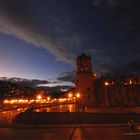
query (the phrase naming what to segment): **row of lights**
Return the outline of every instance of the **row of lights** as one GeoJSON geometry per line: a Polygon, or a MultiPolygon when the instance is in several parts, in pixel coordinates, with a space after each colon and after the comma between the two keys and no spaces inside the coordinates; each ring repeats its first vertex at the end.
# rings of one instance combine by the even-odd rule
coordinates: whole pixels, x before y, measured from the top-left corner
{"type": "Polygon", "coordinates": [[[8,99],[4,100],[4,102],[2,103],[7,104],[25,104],[38,103],[48,103],[50,102],[45,99],[38,100],[30,99],[32,100],[22,99],[15,99],[7,100],[8,99]]]}
{"type": "MultiPolygon", "coordinates": [[[[106,86],[113,85],[114,84],[113,80],[112,82],[106,82],[108,81],[104,82],[105,87],[106,86]]],[[[129,83],[123,83],[126,84],[131,84],[129,85],[133,84],[131,79],[130,78],[129,83]]]]}
{"type": "Polygon", "coordinates": [[[41,95],[37,95],[36,98],[37,99],[13,99],[9,100],[7,99],[2,102],[5,104],[25,104],[38,103],[50,103],[51,101],[51,99],[48,95],[47,99],[43,99],[41,95]]]}
{"type": "MultiPolygon", "coordinates": [[[[42,96],[41,95],[37,95],[36,99],[39,100],[43,99],[42,98],[42,96]]],[[[51,99],[49,95],[47,98],[47,101],[50,101],[51,99]]]]}
{"type": "MultiPolygon", "coordinates": [[[[68,98],[72,98],[74,95],[71,93],[69,93],[68,96],[68,98]]],[[[76,96],[76,98],[80,98],[80,93],[77,93],[76,96]]]]}
{"type": "Polygon", "coordinates": [[[68,96],[68,98],[60,98],[59,97],[58,102],[68,102],[66,101],[70,102],[68,101],[72,102],[71,101],[75,102],[77,98],[78,100],[80,98],[80,94],[78,92],[75,96],[71,93],[69,93],[68,96]]]}
{"type": "Polygon", "coordinates": [[[5,104],[24,104],[39,103],[52,103],[57,102],[55,103],[60,102],[75,101],[76,97],[77,99],[80,98],[80,94],[78,92],[75,96],[71,93],[69,93],[68,96],[68,98],[63,98],[55,99],[57,98],[51,99],[51,97],[49,96],[45,99],[41,96],[43,95],[38,95],[37,94],[36,99],[29,99],[31,100],[27,99],[13,99],[9,100],[7,99],[2,102],[5,104]]]}

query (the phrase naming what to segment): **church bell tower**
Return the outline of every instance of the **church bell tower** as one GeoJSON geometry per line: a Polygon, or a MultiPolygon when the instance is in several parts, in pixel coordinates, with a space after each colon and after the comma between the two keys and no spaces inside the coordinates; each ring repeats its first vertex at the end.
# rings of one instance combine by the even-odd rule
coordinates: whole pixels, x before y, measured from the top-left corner
{"type": "Polygon", "coordinates": [[[76,92],[80,93],[81,97],[80,98],[80,104],[83,105],[88,106],[93,105],[95,101],[93,100],[95,100],[94,95],[93,77],[92,66],[91,60],[91,56],[88,55],[84,53],[81,54],[81,55],[77,57],[76,63],[77,67],[76,80],[76,92]]]}

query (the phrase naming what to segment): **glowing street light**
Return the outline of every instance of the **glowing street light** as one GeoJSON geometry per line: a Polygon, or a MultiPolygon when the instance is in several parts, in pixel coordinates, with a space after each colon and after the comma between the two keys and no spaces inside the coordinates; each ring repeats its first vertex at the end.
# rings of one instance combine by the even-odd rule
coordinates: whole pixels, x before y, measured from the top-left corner
{"type": "Polygon", "coordinates": [[[42,98],[41,94],[40,96],[39,94],[36,98],[39,100],[42,98]]]}
{"type": "Polygon", "coordinates": [[[76,96],[78,98],[80,98],[80,93],[77,93],[76,96]]]}
{"type": "Polygon", "coordinates": [[[104,83],[106,87],[107,86],[110,84],[107,82],[104,83]]]}
{"type": "Polygon", "coordinates": [[[130,78],[129,82],[130,86],[132,84],[132,80],[130,78]]]}
{"type": "Polygon", "coordinates": [[[47,98],[47,99],[49,102],[51,98],[50,97],[49,95],[47,98]]]}
{"type": "Polygon", "coordinates": [[[59,98],[59,102],[62,102],[62,98],[59,98]]]}
{"type": "Polygon", "coordinates": [[[77,109],[78,113],[80,111],[79,108],[80,110],[79,105],[79,100],[78,100],[80,97],[80,93],[77,93],[76,95],[77,99],[77,103],[78,109],[77,107],[78,111],[77,109]]]}
{"type": "Polygon", "coordinates": [[[4,100],[4,104],[6,104],[10,102],[8,100],[4,100]]]}
{"type": "Polygon", "coordinates": [[[68,95],[69,99],[70,98],[73,96],[70,92],[68,95]]]}

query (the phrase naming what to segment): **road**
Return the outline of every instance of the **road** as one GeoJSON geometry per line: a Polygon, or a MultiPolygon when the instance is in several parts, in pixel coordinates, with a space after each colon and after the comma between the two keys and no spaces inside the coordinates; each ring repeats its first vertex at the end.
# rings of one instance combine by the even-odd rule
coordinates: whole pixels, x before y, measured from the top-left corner
{"type": "Polygon", "coordinates": [[[16,116],[20,113],[26,110],[28,108],[26,107],[24,108],[13,109],[11,110],[5,111],[1,111],[0,114],[0,126],[8,126],[12,125],[13,122],[12,122],[15,117],[16,116]]]}
{"type": "MultiPolygon", "coordinates": [[[[7,126],[12,125],[12,121],[15,117],[15,116],[24,111],[29,107],[20,108],[22,107],[15,109],[11,109],[10,111],[10,109],[7,111],[1,111],[0,114],[0,126],[7,126]]],[[[75,105],[70,104],[68,105],[63,105],[48,107],[44,108],[36,109],[36,111],[40,111],[45,110],[48,112],[65,112],[69,110],[71,112],[75,112],[76,110],[76,109],[75,105]]]]}
{"type": "MultiPolygon", "coordinates": [[[[12,122],[12,121],[15,117],[15,116],[24,111],[29,107],[20,108],[22,107],[15,109],[11,109],[10,111],[10,109],[7,111],[1,111],[0,114],[0,126],[9,126],[13,125],[12,122]]],[[[75,112],[76,110],[76,108],[74,104],[71,104],[67,105],[63,105],[48,107],[44,108],[36,109],[36,111],[40,111],[45,110],[48,112],[65,112],[69,110],[71,112],[75,112]]]]}
{"type": "MultiPolygon", "coordinates": [[[[19,125],[14,124],[14,128],[12,124],[12,119],[23,110],[21,109],[15,109],[17,110],[6,111],[0,112],[0,140],[140,140],[140,134],[139,130],[135,132],[132,132],[131,128],[126,124],[101,124],[83,125],[79,124],[75,125],[47,125],[43,126],[19,125]]],[[[56,106],[48,108],[46,109],[51,109],[46,111],[52,111],[65,111],[69,109],[70,113],[77,110],[75,106],[73,105],[59,105],[61,106],[56,106]]]]}

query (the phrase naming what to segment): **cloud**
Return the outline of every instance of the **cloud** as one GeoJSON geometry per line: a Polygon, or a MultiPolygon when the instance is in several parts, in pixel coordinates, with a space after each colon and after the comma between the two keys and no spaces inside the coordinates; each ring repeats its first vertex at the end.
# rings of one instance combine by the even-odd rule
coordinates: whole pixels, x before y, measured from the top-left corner
{"type": "Polygon", "coordinates": [[[140,73],[140,54],[139,54],[136,56],[132,55],[131,57],[131,55],[129,56],[127,61],[123,58],[119,61],[120,60],[116,61],[111,61],[107,63],[102,63],[104,64],[99,65],[99,67],[97,68],[100,73],[130,73],[128,74],[135,73],[140,73]]]}
{"type": "Polygon", "coordinates": [[[97,7],[102,6],[109,7],[107,6],[118,7],[125,6],[129,6],[131,2],[131,0],[92,0],[92,5],[97,7]]]}
{"type": "Polygon", "coordinates": [[[95,11],[99,18],[100,16],[101,21],[107,30],[106,32],[103,31],[100,35],[100,42],[97,42],[97,43],[99,51],[102,50],[102,52],[100,56],[107,56],[108,58],[108,62],[106,62],[106,57],[103,61],[102,58],[98,66],[97,71],[108,72],[113,72],[131,71],[135,72],[139,70],[140,52],[140,47],[139,49],[140,43],[140,26],[139,28],[140,20],[140,11],[139,7],[140,1],[136,0],[135,1],[131,0],[92,0],[93,11],[95,11]],[[102,33],[106,33],[103,36],[102,33]]]}
{"type": "Polygon", "coordinates": [[[75,76],[76,72],[74,71],[66,71],[68,72],[64,72],[59,75],[59,77],[57,77],[58,82],[59,81],[68,82],[73,82],[75,79],[76,74],[75,76]]]}
{"type": "MultiPolygon", "coordinates": [[[[24,0],[25,1],[17,0],[0,0],[0,33],[14,36],[38,47],[42,47],[48,50],[52,54],[59,60],[63,61],[70,64],[74,64],[77,52],[79,53],[84,51],[89,52],[93,57],[93,64],[94,62],[93,70],[99,72],[106,71],[119,71],[123,70],[132,69],[132,66],[134,71],[140,69],[136,66],[139,65],[140,51],[139,47],[140,45],[140,26],[139,2],[130,0],[91,0],[92,4],[92,8],[87,6],[87,7],[81,6],[79,5],[83,3],[79,0],[72,2],[68,3],[62,0],[60,5],[58,1],[53,1],[51,7],[47,7],[46,1],[44,0],[38,2],[34,1],[24,0]],[[40,4],[44,5],[45,12],[39,12],[41,11],[35,8],[39,7],[43,7],[40,4]],[[87,34],[83,44],[83,39],[80,34],[87,34]],[[93,16],[89,15],[91,9],[95,12],[93,16]],[[98,24],[99,21],[98,28],[94,26],[95,20],[98,24]],[[72,28],[71,22],[73,22],[73,26],[76,28],[72,28]],[[81,18],[80,15],[81,15],[80,11],[83,12],[81,18]],[[79,13],[77,12],[77,8],[79,8],[79,13]],[[68,17],[68,11],[71,14],[68,17]],[[88,9],[83,10],[83,7],[88,9]],[[133,57],[137,54],[138,57],[133,57]],[[54,14],[57,10],[59,12],[54,14]],[[62,12],[62,17],[57,15],[61,15],[62,12]],[[72,5],[73,2],[76,5],[72,5]],[[90,41],[94,39],[94,42],[90,41]],[[134,67],[132,64],[135,63],[134,67]],[[75,19],[78,17],[80,19],[75,19]],[[67,6],[72,8],[65,7],[67,6]],[[78,33],[75,31],[79,31],[78,33]],[[131,59],[127,58],[131,57],[131,59]]],[[[62,74],[56,79],[64,81],[71,81],[73,76],[72,72],[66,72],[62,74]]]]}
{"type": "Polygon", "coordinates": [[[28,1],[10,0],[1,0],[0,3],[0,32],[6,34],[14,36],[27,42],[28,43],[36,45],[38,47],[42,47],[46,49],[52,54],[58,58],[58,59],[63,61],[67,63],[73,64],[73,63],[75,56],[73,53],[69,52],[69,49],[64,47],[65,42],[71,42],[76,45],[79,40],[78,36],[72,35],[66,38],[61,38],[55,34],[56,33],[51,32],[49,28],[44,29],[41,25],[39,25],[34,17],[35,16],[37,16],[33,13],[35,12],[28,1]]]}
{"type": "Polygon", "coordinates": [[[45,84],[41,84],[38,86],[46,86],[50,87],[61,86],[69,86],[73,87],[74,85],[74,81],[76,77],[76,71],[68,71],[60,73],[57,77],[48,79],[49,82],[45,84]]]}
{"type": "Polygon", "coordinates": [[[16,83],[16,84],[28,87],[37,87],[38,85],[45,84],[49,84],[49,82],[45,80],[31,79],[27,79],[14,77],[10,78],[6,77],[0,77],[0,81],[3,81],[12,83],[16,83]]]}

